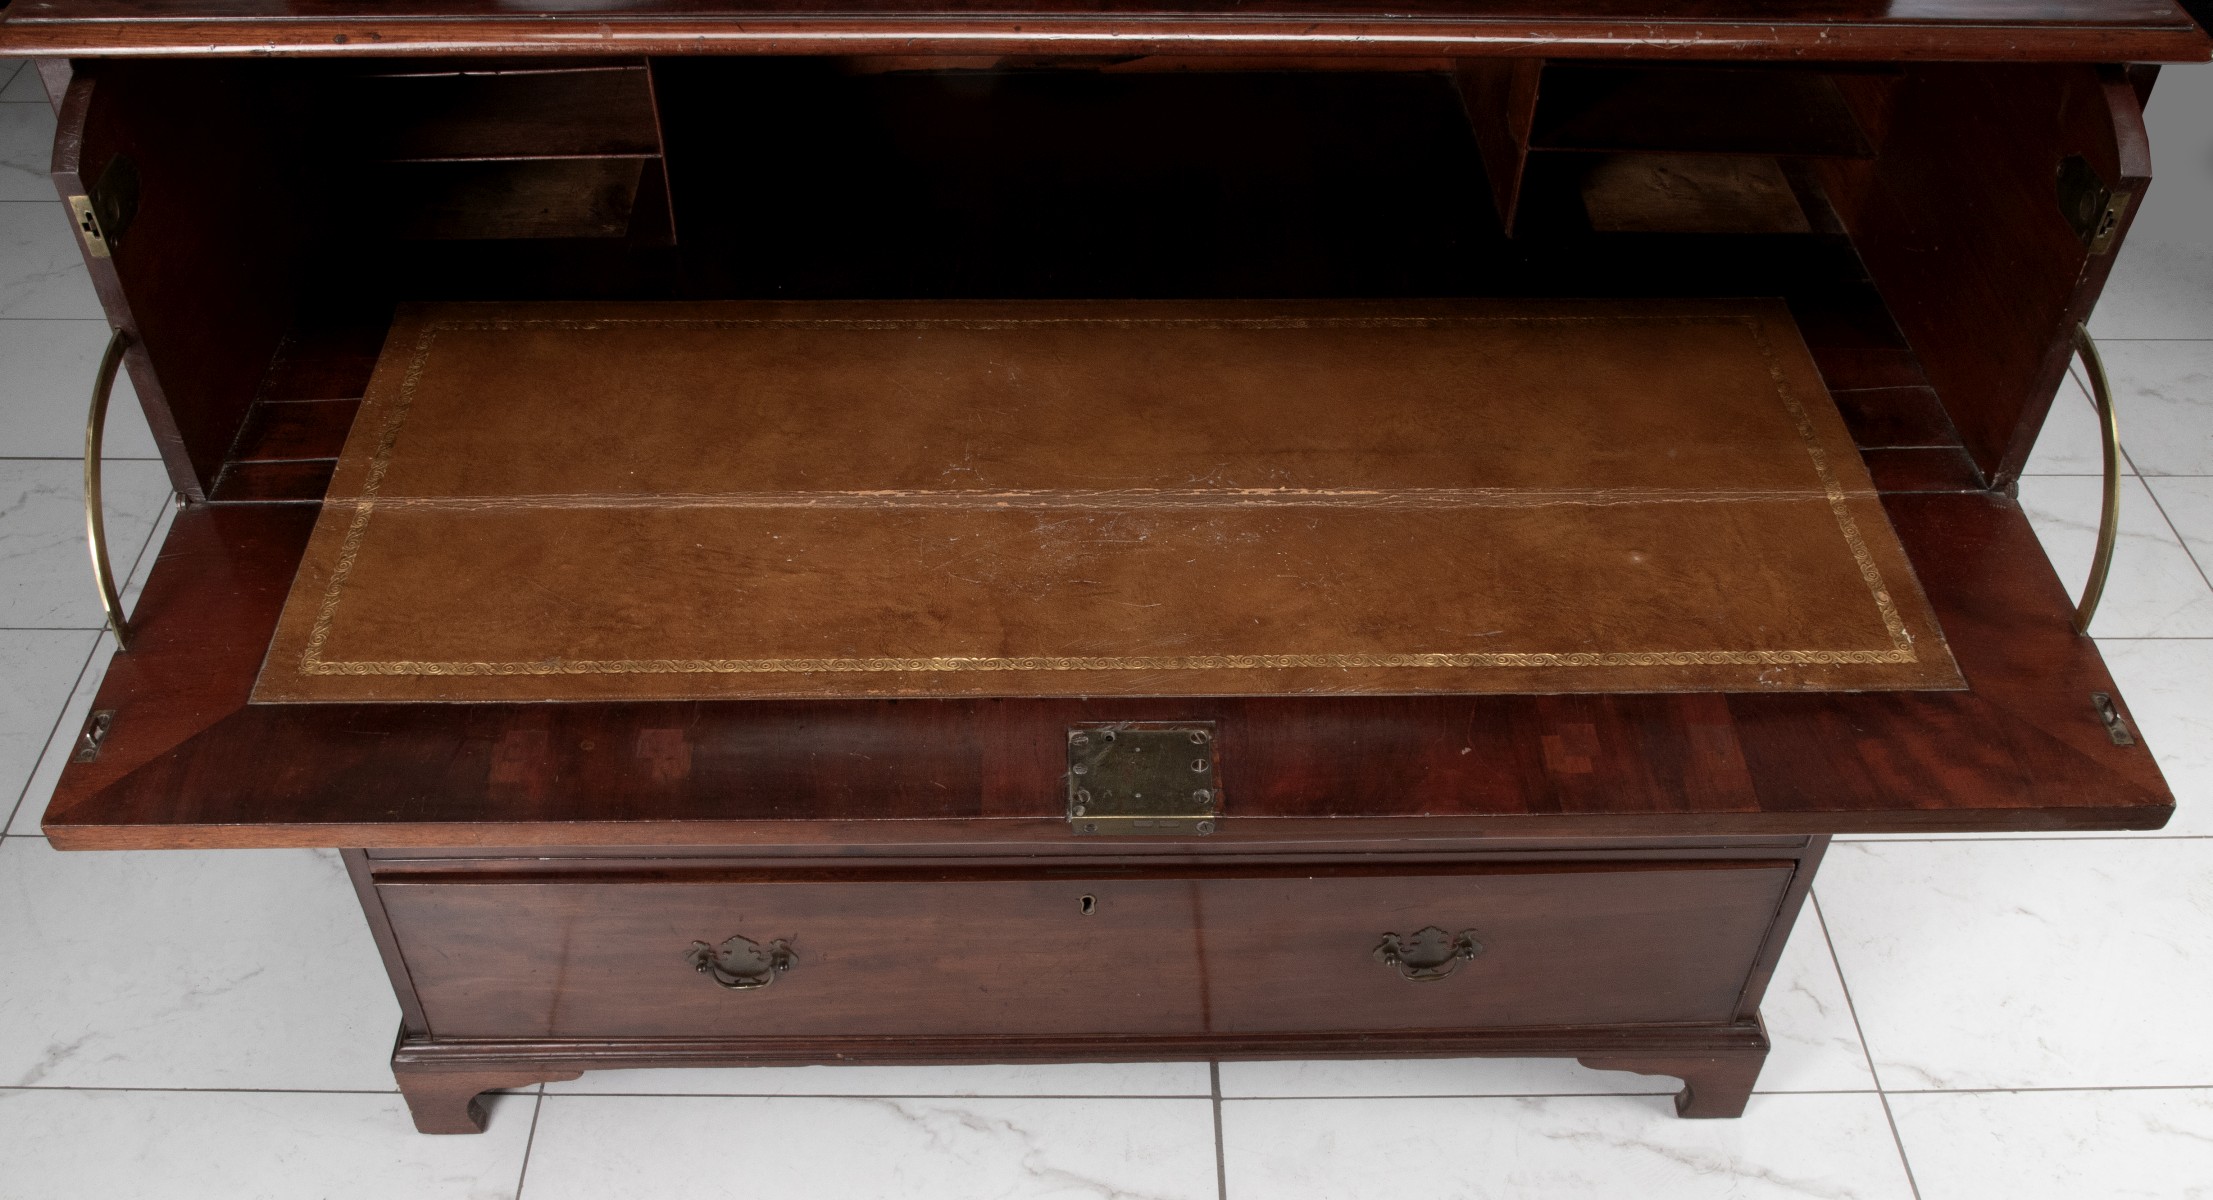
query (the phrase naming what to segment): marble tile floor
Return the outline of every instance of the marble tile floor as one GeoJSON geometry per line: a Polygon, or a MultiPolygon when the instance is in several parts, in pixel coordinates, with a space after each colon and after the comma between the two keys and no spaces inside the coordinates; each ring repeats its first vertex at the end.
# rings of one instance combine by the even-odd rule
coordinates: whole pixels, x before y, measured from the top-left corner
{"type": "MultiPolygon", "coordinates": [[[[93,1197],[569,1198],[1108,1197],[1150,1198],[1557,1197],[2022,1200],[2213,1196],[2213,590],[2213,105],[2213,67],[2167,71],[2150,112],[2160,174],[2095,322],[2117,380],[2129,463],[2124,547],[2096,635],[2182,805],[2170,827],[2151,834],[1847,839],[1833,849],[1764,1008],[1777,1047],[1744,1119],[1690,1123],[1671,1116],[1668,1081],[1547,1061],[1329,1062],[611,1072],[495,1097],[484,1137],[414,1135],[382,1061],[398,1014],[335,856],[306,851],[59,854],[38,835],[38,814],[110,654],[83,570],[75,504],[78,396],[105,334],[59,209],[40,177],[52,121],[33,71],[0,61],[0,825],[0,1200],[93,1197]]],[[[2069,583],[2084,572],[2097,501],[2097,436],[2086,395],[2064,392],[2020,497],[2069,583]]],[[[142,420],[122,395],[111,437],[111,525],[135,586],[172,508],[142,420]]]]}

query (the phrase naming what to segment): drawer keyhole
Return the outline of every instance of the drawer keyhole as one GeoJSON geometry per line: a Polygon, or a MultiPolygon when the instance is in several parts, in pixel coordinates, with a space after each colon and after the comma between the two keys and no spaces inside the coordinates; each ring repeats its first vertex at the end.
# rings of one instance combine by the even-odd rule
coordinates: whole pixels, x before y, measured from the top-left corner
{"type": "Polygon", "coordinates": [[[1079,909],[1082,915],[1087,916],[1095,915],[1098,905],[1097,899],[1094,895],[1086,894],[1079,898],[1079,909]]]}

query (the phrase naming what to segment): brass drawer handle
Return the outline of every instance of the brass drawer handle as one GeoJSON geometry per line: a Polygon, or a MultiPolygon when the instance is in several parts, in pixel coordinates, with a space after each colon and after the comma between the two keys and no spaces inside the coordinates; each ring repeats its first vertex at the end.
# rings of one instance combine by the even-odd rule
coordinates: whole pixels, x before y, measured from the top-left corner
{"type": "Polygon", "coordinates": [[[717,985],[730,990],[749,990],[763,988],[774,982],[778,975],[796,965],[798,960],[787,939],[774,939],[764,946],[742,936],[733,936],[717,947],[695,940],[685,955],[686,961],[698,972],[709,976],[717,985]]]}
{"type": "Polygon", "coordinates": [[[128,623],[117,588],[104,525],[101,467],[104,428],[113,384],[131,337],[122,329],[114,329],[96,374],[86,428],[84,471],[84,490],[88,543],[96,582],[108,625],[120,650],[128,650],[128,623]]]}
{"type": "Polygon", "coordinates": [[[1431,925],[1403,938],[1395,933],[1385,933],[1372,953],[1378,961],[1397,968],[1402,978],[1417,982],[1434,982],[1444,980],[1456,972],[1462,963],[1473,960],[1486,950],[1472,929],[1453,934],[1431,925]]]}
{"type": "Polygon", "coordinates": [[[2074,332],[2074,347],[2085,366],[2101,425],[2103,489],[2099,531],[2092,565],[2076,610],[2074,625],[2079,634],[2087,634],[2105,588],[2115,550],[2119,528],[2121,496],[2120,461],[2122,451],[2116,412],[2107,375],[2098,347],[2085,325],[2078,324],[2074,332]]]}

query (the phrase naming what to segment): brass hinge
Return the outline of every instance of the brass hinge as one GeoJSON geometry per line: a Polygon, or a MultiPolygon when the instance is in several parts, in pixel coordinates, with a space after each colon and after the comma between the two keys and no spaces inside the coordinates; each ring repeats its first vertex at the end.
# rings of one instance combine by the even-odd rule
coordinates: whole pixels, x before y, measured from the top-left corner
{"type": "Polygon", "coordinates": [[[116,714],[114,710],[98,710],[91,713],[76,741],[71,761],[79,763],[97,762],[101,754],[105,739],[111,728],[116,714]]]}
{"type": "Polygon", "coordinates": [[[96,258],[107,258],[111,256],[110,244],[103,230],[91,198],[87,195],[71,195],[66,200],[89,255],[96,258]]]}
{"type": "Polygon", "coordinates": [[[1079,835],[1209,835],[1216,830],[1221,804],[1213,722],[1122,722],[1078,725],[1067,734],[1067,811],[1072,830],[1079,835]]]}

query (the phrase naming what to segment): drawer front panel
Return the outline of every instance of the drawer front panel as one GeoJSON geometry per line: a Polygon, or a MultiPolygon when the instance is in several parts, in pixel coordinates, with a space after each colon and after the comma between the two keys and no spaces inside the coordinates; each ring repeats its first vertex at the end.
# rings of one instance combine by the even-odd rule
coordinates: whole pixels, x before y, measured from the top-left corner
{"type": "Polygon", "coordinates": [[[1787,863],[1656,869],[1494,872],[1421,877],[1251,878],[1209,880],[1202,889],[1211,1028],[1223,1032],[1322,1030],[1347,1027],[1450,1028],[1729,1020],[1775,917],[1793,871],[1787,863]],[[1420,970],[1418,932],[1435,928],[1430,945],[1448,945],[1466,934],[1467,956],[1420,970]],[[1398,935],[1403,962],[1393,965],[1377,953],[1387,934],[1398,935]]]}
{"type": "Polygon", "coordinates": [[[454,883],[379,885],[413,982],[435,1036],[760,1036],[853,1033],[940,1034],[1196,1031],[1202,1028],[1192,882],[1114,880],[1110,889],[1085,881],[887,882],[702,882],[454,883]],[[726,990],[686,960],[694,941],[718,945],[735,935],[761,944],[787,939],[796,962],[766,987],[726,990]]]}
{"type": "MultiPolygon", "coordinates": [[[[377,885],[434,1037],[1164,1034],[1379,1028],[1465,1028],[1728,1019],[1792,872],[1788,863],[1450,868],[1422,874],[1227,874],[1182,878],[732,880],[727,874],[565,880],[445,876],[377,885]],[[695,968],[694,943],[717,946],[736,935],[764,948],[785,940],[795,961],[766,985],[734,990],[695,968]],[[1451,977],[1429,983],[1406,979],[1422,958],[1419,931],[1430,926],[1480,942],[1481,954],[1445,965],[1451,977]],[[1384,933],[1399,934],[1408,961],[1394,966],[1375,955],[1384,933]]],[[[737,982],[755,982],[768,968],[740,955],[737,982]]]]}

